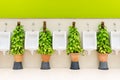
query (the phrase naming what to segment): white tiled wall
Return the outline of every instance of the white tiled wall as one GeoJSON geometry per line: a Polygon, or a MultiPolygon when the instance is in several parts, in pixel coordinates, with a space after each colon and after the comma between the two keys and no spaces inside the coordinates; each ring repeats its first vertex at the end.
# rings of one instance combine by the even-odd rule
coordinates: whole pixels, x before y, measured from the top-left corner
{"type": "MultiPolygon", "coordinates": [[[[43,24],[43,21],[46,21],[47,23],[47,27],[52,31],[60,30],[64,30],[67,31],[69,26],[71,25],[74,20],[76,23],[76,28],[77,26],[79,31],[81,34],[81,32],[89,29],[91,31],[97,31],[97,26],[102,22],[100,21],[104,21],[106,26],[107,26],[108,30],[108,31],[112,31],[116,29],[116,30],[120,31],[120,19],[0,19],[0,31],[6,31],[10,32],[16,27],[17,21],[20,21],[22,25],[24,25],[25,32],[26,31],[30,31],[34,30],[35,31],[39,31],[43,24]]],[[[65,51],[61,52],[60,56],[57,52],[57,51],[51,56],[51,60],[50,63],[52,68],[69,68],[70,64],[70,59],[68,55],[66,55],[65,51]]],[[[24,59],[23,64],[24,68],[40,68],[41,59],[39,54],[35,53],[34,55],[31,55],[30,51],[26,50],[24,55],[24,59]]],[[[80,67],[83,68],[98,68],[98,64],[97,53],[96,51],[92,51],[90,55],[82,56],[80,56],[80,67]]],[[[0,54],[0,68],[12,68],[13,64],[13,56],[8,54],[7,55],[3,55],[1,51],[0,54]]],[[[120,68],[120,54],[116,55],[114,54],[110,54],[109,56],[108,63],[110,68],[120,68]]]]}

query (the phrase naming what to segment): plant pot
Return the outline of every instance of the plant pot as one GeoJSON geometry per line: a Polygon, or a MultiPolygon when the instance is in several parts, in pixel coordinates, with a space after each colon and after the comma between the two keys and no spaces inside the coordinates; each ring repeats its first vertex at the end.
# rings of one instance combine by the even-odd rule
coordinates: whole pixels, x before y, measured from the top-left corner
{"type": "Polygon", "coordinates": [[[99,65],[98,69],[103,70],[108,70],[108,68],[109,70],[107,61],[108,59],[108,54],[102,54],[98,53],[99,65]]]}
{"type": "Polygon", "coordinates": [[[71,60],[71,65],[70,69],[76,70],[80,69],[79,66],[79,58],[80,54],[78,53],[72,53],[70,54],[71,60]]]}
{"type": "Polygon", "coordinates": [[[15,56],[14,54],[14,62],[13,69],[16,70],[23,69],[22,63],[23,57],[23,55],[16,54],[15,56]]]}
{"type": "Polygon", "coordinates": [[[42,58],[41,69],[45,70],[50,69],[50,63],[49,65],[50,55],[46,55],[42,54],[41,57],[42,58]]]}

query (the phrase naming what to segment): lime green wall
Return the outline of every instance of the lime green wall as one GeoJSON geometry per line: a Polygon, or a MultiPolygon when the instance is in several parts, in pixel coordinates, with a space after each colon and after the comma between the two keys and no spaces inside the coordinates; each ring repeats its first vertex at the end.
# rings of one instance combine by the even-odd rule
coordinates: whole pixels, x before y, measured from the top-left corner
{"type": "Polygon", "coordinates": [[[0,18],[120,18],[120,0],[1,0],[0,3],[0,18]]]}

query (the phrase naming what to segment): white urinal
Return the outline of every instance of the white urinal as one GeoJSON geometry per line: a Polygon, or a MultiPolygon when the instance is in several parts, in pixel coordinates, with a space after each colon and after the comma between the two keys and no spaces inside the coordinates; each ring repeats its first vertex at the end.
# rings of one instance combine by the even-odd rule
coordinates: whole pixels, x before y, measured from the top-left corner
{"type": "Polygon", "coordinates": [[[38,49],[39,41],[39,31],[26,31],[25,34],[25,48],[26,50],[30,50],[32,55],[33,55],[34,51],[38,49]]]}
{"type": "Polygon", "coordinates": [[[82,37],[83,35],[83,49],[87,51],[88,53],[89,54],[90,54],[92,50],[96,50],[97,46],[97,42],[96,33],[95,31],[84,31],[82,37]]]}
{"type": "Polygon", "coordinates": [[[54,31],[53,34],[53,48],[54,50],[58,50],[59,55],[60,53],[61,50],[66,50],[66,39],[67,41],[66,36],[66,31],[54,31]]]}
{"type": "Polygon", "coordinates": [[[112,31],[111,30],[110,37],[111,47],[114,52],[115,50],[115,52],[117,55],[120,49],[120,32],[116,31],[118,32],[112,31]]]}
{"type": "Polygon", "coordinates": [[[11,36],[10,32],[0,32],[0,51],[2,51],[5,56],[6,51],[9,51],[10,49],[10,34],[11,36]]]}

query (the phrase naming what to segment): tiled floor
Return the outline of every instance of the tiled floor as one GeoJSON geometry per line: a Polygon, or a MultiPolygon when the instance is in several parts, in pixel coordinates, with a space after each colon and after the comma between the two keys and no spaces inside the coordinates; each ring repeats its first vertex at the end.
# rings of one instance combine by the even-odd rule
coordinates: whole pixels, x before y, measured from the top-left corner
{"type": "Polygon", "coordinates": [[[88,69],[72,70],[64,68],[54,68],[49,70],[32,69],[30,69],[17,70],[7,69],[0,69],[0,80],[120,80],[120,69],[112,69],[105,71],[100,70],[96,69],[88,69]]]}

